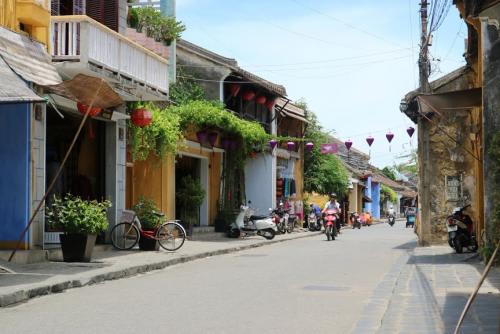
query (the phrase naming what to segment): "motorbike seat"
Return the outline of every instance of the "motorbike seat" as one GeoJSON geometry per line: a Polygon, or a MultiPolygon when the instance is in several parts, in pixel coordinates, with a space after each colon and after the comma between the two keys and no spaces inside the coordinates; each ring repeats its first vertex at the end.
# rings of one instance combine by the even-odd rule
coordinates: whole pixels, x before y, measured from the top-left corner
{"type": "Polygon", "coordinates": [[[269,216],[259,215],[261,216],[256,215],[252,215],[250,218],[250,220],[254,221],[257,220],[267,219],[268,217],[269,216]]]}

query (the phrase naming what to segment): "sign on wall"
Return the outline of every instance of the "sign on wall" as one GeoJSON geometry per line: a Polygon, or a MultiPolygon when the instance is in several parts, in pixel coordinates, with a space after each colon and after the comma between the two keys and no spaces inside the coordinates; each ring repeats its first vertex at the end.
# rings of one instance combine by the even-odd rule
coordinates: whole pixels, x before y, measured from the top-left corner
{"type": "Polygon", "coordinates": [[[462,179],[461,175],[457,175],[453,176],[447,176],[445,177],[445,181],[446,197],[447,201],[460,201],[462,197],[462,179]]]}

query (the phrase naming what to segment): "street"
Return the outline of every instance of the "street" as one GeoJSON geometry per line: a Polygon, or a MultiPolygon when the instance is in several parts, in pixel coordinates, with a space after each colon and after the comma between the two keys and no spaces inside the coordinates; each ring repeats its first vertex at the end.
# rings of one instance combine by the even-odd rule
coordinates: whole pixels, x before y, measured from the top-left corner
{"type": "Polygon", "coordinates": [[[391,229],[386,223],[356,230],[344,230],[339,239],[328,243],[323,235],[291,241],[247,251],[195,261],[148,274],[69,291],[63,293],[35,299],[20,305],[0,310],[0,321],[3,333],[160,333],[167,330],[171,333],[295,333],[350,333],[363,310],[364,305],[381,279],[406,250],[400,246],[415,241],[414,232],[399,222],[391,229]]]}

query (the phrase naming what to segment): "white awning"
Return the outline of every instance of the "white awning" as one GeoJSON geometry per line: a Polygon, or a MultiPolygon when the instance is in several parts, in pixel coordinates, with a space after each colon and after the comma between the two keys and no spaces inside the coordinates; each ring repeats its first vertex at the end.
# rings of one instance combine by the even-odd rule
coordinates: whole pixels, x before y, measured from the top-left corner
{"type": "Polygon", "coordinates": [[[34,93],[29,87],[26,82],[10,69],[10,68],[0,55],[0,103],[34,102],[41,102],[45,100],[34,93]]]}

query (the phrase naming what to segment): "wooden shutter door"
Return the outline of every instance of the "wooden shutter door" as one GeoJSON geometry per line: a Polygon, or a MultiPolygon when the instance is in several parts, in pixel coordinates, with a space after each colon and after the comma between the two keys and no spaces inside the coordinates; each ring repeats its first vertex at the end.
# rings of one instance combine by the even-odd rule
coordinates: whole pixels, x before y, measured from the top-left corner
{"type": "Polygon", "coordinates": [[[86,5],[86,15],[116,31],[118,31],[118,23],[119,19],[118,10],[118,4],[119,0],[87,0],[86,5]]]}

